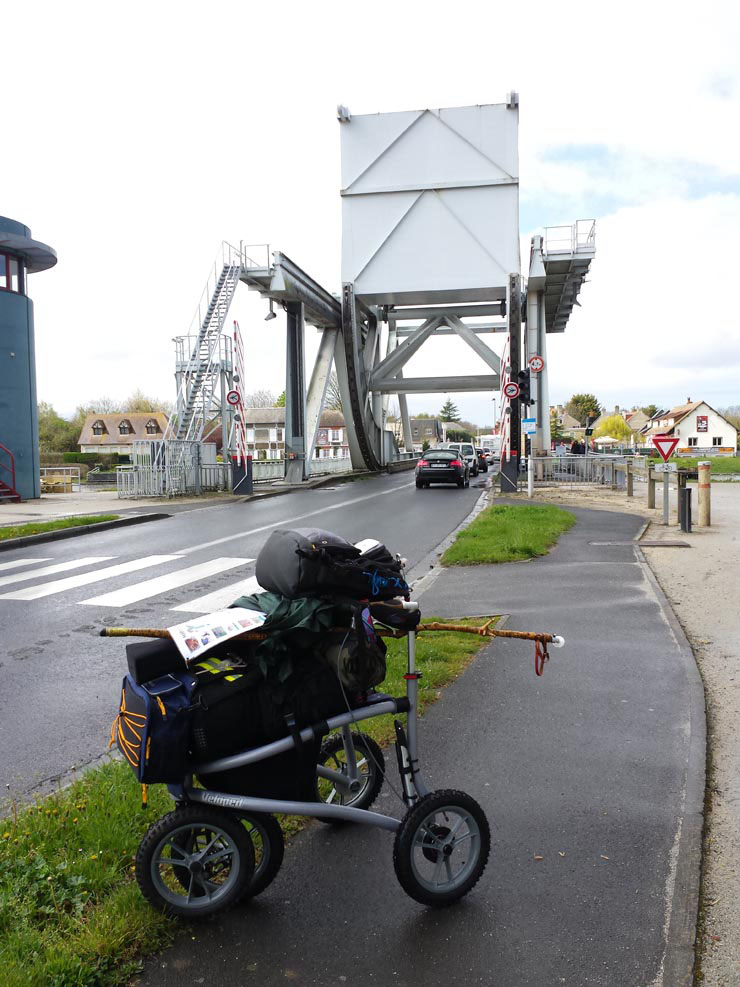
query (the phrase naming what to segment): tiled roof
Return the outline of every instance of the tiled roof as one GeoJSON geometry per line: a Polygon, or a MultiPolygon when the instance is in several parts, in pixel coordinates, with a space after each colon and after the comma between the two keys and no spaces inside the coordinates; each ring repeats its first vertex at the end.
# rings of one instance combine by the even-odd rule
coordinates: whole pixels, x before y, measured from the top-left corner
{"type": "Polygon", "coordinates": [[[163,412],[137,412],[131,413],[119,412],[110,414],[91,414],[87,416],[78,440],[78,445],[120,445],[131,444],[135,441],[149,438],[162,439],[167,426],[168,416],[163,412]],[[146,432],[146,424],[152,420],[157,423],[158,431],[152,435],[146,432]],[[132,430],[129,434],[119,434],[119,426],[122,421],[128,422],[132,430]],[[99,436],[93,432],[93,425],[101,420],[105,430],[99,436]]]}

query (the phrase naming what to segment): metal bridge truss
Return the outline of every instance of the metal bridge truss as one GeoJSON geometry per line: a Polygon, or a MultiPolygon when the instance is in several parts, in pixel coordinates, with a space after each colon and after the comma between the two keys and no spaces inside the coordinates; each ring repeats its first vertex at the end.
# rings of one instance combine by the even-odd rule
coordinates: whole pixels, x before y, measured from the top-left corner
{"type": "MultiPolygon", "coordinates": [[[[285,441],[287,482],[298,482],[308,476],[332,365],[336,368],[353,468],[378,470],[402,456],[386,423],[389,401],[394,394],[398,398],[406,451],[411,454],[412,438],[406,398],[409,393],[443,393],[500,389],[501,359],[482,339],[484,334],[509,332],[509,322],[501,321],[507,311],[507,299],[478,304],[449,304],[430,306],[369,306],[355,296],[352,283],[343,285],[341,299],[324,289],[282,252],[271,253],[268,245],[237,247],[224,243],[207,283],[188,335],[176,339],[177,406],[166,435],[184,442],[200,441],[220,422],[229,454],[239,454],[243,432],[243,414],[226,404],[225,395],[243,375],[241,344],[223,331],[237,284],[241,281],[287,311],[286,404],[285,441]],[[453,334],[468,344],[491,372],[472,376],[404,377],[403,367],[429,339],[453,334]],[[306,323],[321,331],[318,355],[307,385],[304,379],[304,336],[306,323]]],[[[152,467],[164,468],[152,460],[152,467]]]]}

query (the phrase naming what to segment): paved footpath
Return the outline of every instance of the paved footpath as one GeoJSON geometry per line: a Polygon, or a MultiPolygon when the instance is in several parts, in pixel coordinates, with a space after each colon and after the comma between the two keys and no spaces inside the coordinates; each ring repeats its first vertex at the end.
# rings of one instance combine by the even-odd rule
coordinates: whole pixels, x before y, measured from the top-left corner
{"type": "MultiPolygon", "coordinates": [[[[679,987],[690,984],[699,869],[704,760],[704,696],[692,654],[656,582],[631,543],[644,523],[632,515],[574,509],[579,522],[547,557],[526,563],[447,570],[419,598],[425,615],[510,613],[509,628],[556,631],[567,637],[566,649],[554,652],[542,678],[535,678],[531,644],[499,641],[489,646],[425,717],[421,726],[421,762],[432,786],[465,789],[482,803],[493,829],[492,859],[479,885],[461,904],[442,911],[427,911],[403,894],[392,871],[392,837],[379,830],[347,827],[335,830],[314,823],[289,848],[281,874],[260,898],[197,928],[187,927],[173,948],[148,962],[140,982],[145,987],[206,983],[210,987],[277,984],[424,987],[465,984],[679,987]]],[[[384,793],[380,807],[394,812],[393,795],[384,793]]]]}

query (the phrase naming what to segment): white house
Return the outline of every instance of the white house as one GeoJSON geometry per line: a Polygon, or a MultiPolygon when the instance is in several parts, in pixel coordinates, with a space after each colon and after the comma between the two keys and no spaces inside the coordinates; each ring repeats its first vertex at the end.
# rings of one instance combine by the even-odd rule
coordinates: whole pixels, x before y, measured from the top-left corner
{"type": "Polygon", "coordinates": [[[731,456],[736,454],[738,433],[736,428],[713,408],[703,401],[689,402],[684,405],[660,412],[648,422],[642,432],[646,437],[646,444],[650,444],[652,435],[663,434],[679,437],[679,443],[674,454],[678,456],[731,456]]]}

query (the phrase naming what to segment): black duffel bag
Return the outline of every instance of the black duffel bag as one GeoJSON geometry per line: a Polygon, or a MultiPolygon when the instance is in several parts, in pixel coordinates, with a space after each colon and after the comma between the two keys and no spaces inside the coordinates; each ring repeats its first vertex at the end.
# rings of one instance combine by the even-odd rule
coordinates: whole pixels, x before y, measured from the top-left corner
{"type": "Polygon", "coordinates": [[[323,597],[342,597],[363,600],[386,600],[408,595],[410,589],[403,576],[401,564],[383,545],[377,544],[370,554],[362,552],[339,535],[319,529],[275,529],[257,556],[256,577],[259,584],[265,589],[291,599],[308,596],[323,597]]]}

